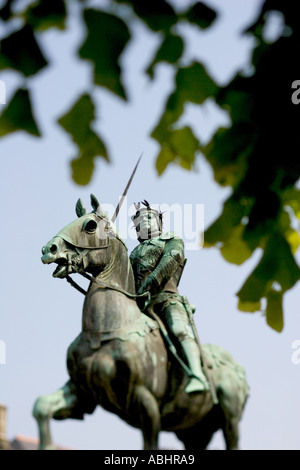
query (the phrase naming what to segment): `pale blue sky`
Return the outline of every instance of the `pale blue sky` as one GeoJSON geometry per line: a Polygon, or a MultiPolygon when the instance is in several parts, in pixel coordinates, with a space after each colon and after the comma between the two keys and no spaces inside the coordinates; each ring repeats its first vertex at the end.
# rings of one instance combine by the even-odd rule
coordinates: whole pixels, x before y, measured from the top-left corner
{"type": "MultiPolygon", "coordinates": [[[[36,397],[54,391],[68,380],[65,363],[67,347],[80,331],[83,298],[64,281],[52,278],[53,267],[41,264],[41,247],[60,229],[75,218],[75,203],[80,196],[89,207],[89,194],[94,193],[102,203],[116,204],[139,155],[143,151],[143,158],[128,195],[128,204],[144,199],[155,204],[203,204],[206,227],[219,215],[222,202],[231,192],[214,184],[211,170],[203,158],[199,157],[195,171],[190,173],[171,165],[162,177],[155,175],[154,160],[159,146],[148,135],[160,115],[168,93],[172,90],[174,73],[168,65],[160,65],[157,69],[157,79],[153,83],[142,74],[158,44],[141,24],[137,25],[134,38],[127,48],[122,60],[126,67],[124,78],[131,100],[128,104],[98,88],[93,94],[99,105],[95,128],[106,142],[112,161],[110,165],[99,159],[91,184],[86,187],[77,186],[71,179],[69,163],[77,150],[55,122],[74,102],[79,93],[90,91],[86,84],[92,68],[87,64],[83,66],[75,60],[75,52],[84,37],[73,15],[68,32],[49,31],[42,36],[43,51],[51,63],[50,70],[41,71],[28,85],[32,94],[35,110],[43,135],[41,140],[20,133],[1,139],[0,150],[2,157],[1,185],[2,207],[1,273],[2,311],[0,318],[0,340],[5,341],[7,349],[7,365],[0,365],[0,402],[8,406],[8,437],[13,438],[17,433],[37,437],[37,426],[30,414],[36,397]]],[[[300,366],[292,363],[292,342],[299,339],[299,284],[285,297],[285,327],[281,335],[270,329],[260,314],[244,314],[238,311],[236,293],[259,259],[260,253],[240,267],[225,262],[217,250],[202,250],[186,252],[188,261],[181,283],[181,290],[198,309],[195,318],[201,342],[215,343],[227,349],[246,369],[251,392],[241,425],[241,449],[299,449],[299,378],[300,366]]],[[[239,37],[239,32],[253,20],[260,1],[210,0],[210,4],[222,11],[214,27],[202,33],[190,32],[185,64],[194,59],[203,60],[212,76],[221,84],[227,83],[237,70],[245,69],[253,40],[239,37]]],[[[98,408],[95,414],[80,421],[51,422],[55,442],[78,449],[139,449],[143,446],[140,431],[131,428],[116,417],[98,408]]],[[[228,124],[228,117],[209,100],[200,108],[189,106],[183,120],[191,125],[202,142],[207,140],[217,126],[228,124]]],[[[6,71],[0,77],[7,82],[8,99],[23,80],[6,71]]],[[[161,433],[160,447],[180,449],[182,444],[171,434],[161,433]]],[[[217,434],[211,448],[224,448],[222,437],[217,434]]],[[[128,247],[131,251],[137,242],[128,239],[128,247]]]]}

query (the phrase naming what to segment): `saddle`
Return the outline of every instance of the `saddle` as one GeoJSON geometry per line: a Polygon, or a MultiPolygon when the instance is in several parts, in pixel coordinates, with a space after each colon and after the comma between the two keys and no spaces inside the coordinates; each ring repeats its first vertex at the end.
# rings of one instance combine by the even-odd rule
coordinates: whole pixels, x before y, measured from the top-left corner
{"type": "Polygon", "coordinates": [[[83,330],[82,334],[83,338],[89,341],[92,350],[96,350],[100,348],[102,343],[114,339],[118,339],[122,341],[127,341],[132,334],[137,334],[140,336],[144,336],[158,329],[159,327],[157,323],[148,316],[142,313],[133,324],[125,328],[116,329],[108,331],[83,330]]]}

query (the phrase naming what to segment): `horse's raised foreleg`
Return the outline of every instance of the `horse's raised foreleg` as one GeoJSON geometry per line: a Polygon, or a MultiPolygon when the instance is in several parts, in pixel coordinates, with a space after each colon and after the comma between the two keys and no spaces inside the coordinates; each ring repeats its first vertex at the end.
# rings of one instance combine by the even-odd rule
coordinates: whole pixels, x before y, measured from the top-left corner
{"type": "Polygon", "coordinates": [[[158,437],[160,429],[160,413],[157,401],[150,391],[144,386],[140,385],[136,387],[134,394],[134,402],[133,402],[135,410],[133,411],[137,414],[139,421],[140,427],[142,431],[144,440],[144,450],[153,450],[158,449],[158,437]]]}
{"type": "Polygon", "coordinates": [[[78,403],[78,397],[76,392],[76,388],[70,380],[62,388],[51,394],[39,397],[34,404],[33,415],[37,421],[39,429],[40,443],[40,450],[52,450],[56,448],[52,441],[50,429],[50,419],[54,417],[59,417],[59,419],[71,418],[78,403]]]}

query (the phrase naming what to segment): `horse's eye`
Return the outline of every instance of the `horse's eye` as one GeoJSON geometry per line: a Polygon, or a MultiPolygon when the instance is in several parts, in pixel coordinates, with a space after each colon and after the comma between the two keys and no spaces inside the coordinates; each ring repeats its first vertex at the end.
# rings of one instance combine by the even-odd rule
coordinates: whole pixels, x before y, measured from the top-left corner
{"type": "Polygon", "coordinates": [[[97,227],[97,223],[96,221],[92,219],[88,219],[83,223],[82,230],[83,230],[88,233],[94,233],[96,231],[97,227]]]}

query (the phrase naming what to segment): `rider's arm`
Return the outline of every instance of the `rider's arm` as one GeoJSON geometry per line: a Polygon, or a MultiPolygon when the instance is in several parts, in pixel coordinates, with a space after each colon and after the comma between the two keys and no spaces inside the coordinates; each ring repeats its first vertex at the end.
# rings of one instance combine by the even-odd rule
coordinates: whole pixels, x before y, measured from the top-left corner
{"type": "Polygon", "coordinates": [[[182,240],[178,237],[174,237],[166,241],[165,247],[161,258],[158,264],[152,273],[148,277],[139,290],[139,292],[143,292],[148,289],[153,294],[158,292],[162,290],[167,282],[173,277],[177,270],[179,266],[182,266],[184,262],[184,245],[182,240]]]}

